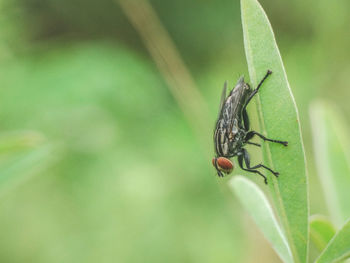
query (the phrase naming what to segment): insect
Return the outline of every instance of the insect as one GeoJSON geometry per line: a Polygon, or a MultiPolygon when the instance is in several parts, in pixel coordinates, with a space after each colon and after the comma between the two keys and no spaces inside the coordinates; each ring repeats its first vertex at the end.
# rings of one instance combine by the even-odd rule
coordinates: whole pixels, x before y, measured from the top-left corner
{"type": "Polygon", "coordinates": [[[253,145],[260,147],[261,145],[250,141],[255,135],[266,141],[277,143],[287,146],[288,142],[284,141],[269,139],[257,132],[250,129],[249,119],[246,108],[253,97],[257,94],[263,83],[272,73],[269,69],[258,85],[256,89],[252,89],[249,84],[244,82],[244,77],[240,78],[235,86],[226,98],[227,82],[225,82],[221,98],[219,114],[214,133],[214,143],[216,155],[212,161],[213,165],[216,169],[219,177],[222,177],[226,174],[230,174],[234,167],[233,163],[230,158],[237,156],[239,166],[243,170],[258,174],[264,178],[265,185],[267,184],[267,180],[266,176],[256,169],[263,168],[269,171],[277,177],[278,177],[279,173],[274,171],[270,168],[262,164],[258,164],[254,166],[250,166],[250,156],[248,152],[244,147],[247,143],[253,145]],[[244,161],[246,168],[242,165],[244,161]]]}

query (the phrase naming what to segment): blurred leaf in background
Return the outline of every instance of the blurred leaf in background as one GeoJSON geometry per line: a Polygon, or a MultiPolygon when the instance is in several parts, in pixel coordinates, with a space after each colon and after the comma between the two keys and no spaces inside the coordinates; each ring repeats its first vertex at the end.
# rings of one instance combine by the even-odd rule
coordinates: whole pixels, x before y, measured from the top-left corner
{"type": "Polygon", "coordinates": [[[238,226],[239,217],[233,220],[210,173],[197,168],[208,166],[200,154],[192,134],[164,85],[151,65],[121,46],[95,42],[54,47],[50,50],[37,50],[35,55],[24,56],[1,68],[4,77],[0,80],[2,97],[1,114],[2,126],[8,129],[36,129],[46,134],[48,140],[60,145],[59,161],[48,170],[10,194],[1,203],[3,212],[0,218],[0,227],[4,236],[11,236],[11,239],[2,239],[0,253],[5,262],[16,261],[47,262],[95,262],[101,258],[107,261],[114,257],[123,262],[138,262],[142,260],[161,263],[164,258],[170,258],[169,262],[190,261],[210,262],[217,257],[224,261],[236,261],[241,257],[239,249],[243,244],[236,238],[242,235],[238,226]]]}

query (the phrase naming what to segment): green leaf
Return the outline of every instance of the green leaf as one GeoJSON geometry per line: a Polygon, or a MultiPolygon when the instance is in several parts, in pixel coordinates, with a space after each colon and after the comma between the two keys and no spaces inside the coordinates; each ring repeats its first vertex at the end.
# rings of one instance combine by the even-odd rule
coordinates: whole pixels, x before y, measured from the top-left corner
{"type": "Polygon", "coordinates": [[[326,263],[337,262],[345,259],[350,257],[350,219],[335,235],[331,240],[328,245],[315,262],[318,263],[326,263]]]}
{"type": "Polygon", "coordinates": [[[311,240],[316,246],[319,250],[320,251],[322,251],[327,245],[336,232],[336,231],[333,225],[328,219],[324,217],[319,215],[315,215],[310,218],[310,236],[311,240]]]}
{"type": "Polygon", "coordinates": [[[278,213],[282,223],[294,257],[294,262],[306,262],[307,256],[308,234],[308,202],[307,183],[304,152],[296,105],[291,91],[271,26],[265,13],[259,3],[255,0],[241,0],[241,7],[245,49],[251,83],[255,88],[269,68],[274,73],[267,79],[258,94],[257,101],[261,131],[268,138],[285,140],[289,142],[289,147],[284,147],[278,144],[264,143],[263,151],[264,163],[280,173],[278,180],[269,174],[268,180],[278,213]]]}
{"type": "Polygon", "coordinates": [[[241,176],[236,176],[230,180],[230,185],[232,189],[240,200],[242,204],[251,216],[266,238],[270,242],[277,253],[284,262],[293,262],[291,252],[286,239],[279,225],[271,207],[269,202],[262,191],[258,187],[255,183],[241,176]]]}
{"type": "Polygon", "coordinates": [[[310,114],[312,126],[314,150],[317,167],[318,171],[324,191],[329,212],[333,222],[340,228],[350,216],[350,204],[349,200],[350,178],[350,150],[349,152],[350,143],[348,138],[349,130],[345,124],[345,119],[339,111],[335,107],[328,103],[319,101],[313,103],[310,109],[310,114]]]}

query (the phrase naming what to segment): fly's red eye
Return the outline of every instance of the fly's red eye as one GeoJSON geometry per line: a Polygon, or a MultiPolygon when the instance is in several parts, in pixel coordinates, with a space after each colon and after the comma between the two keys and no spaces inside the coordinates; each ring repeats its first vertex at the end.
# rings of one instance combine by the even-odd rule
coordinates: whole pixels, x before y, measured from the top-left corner
{"type": "Polygon", "coordinates": [[[232,171],[234,167],[233,163],[228,159],[224,157],[220,157],[216,159],[217,167],[223,172],[227,174],[230,174],[232,171]]]}
{"type": "Polygon", "coordinates": [[[220,171],[225,173],[226,174],[230,174],[232,171],[234,167],[233,168],[233,163],[228,159],[224,157],[220,157],[218,158],[213,158],[212,160],[213,166],[220,170],[220,171]]]}

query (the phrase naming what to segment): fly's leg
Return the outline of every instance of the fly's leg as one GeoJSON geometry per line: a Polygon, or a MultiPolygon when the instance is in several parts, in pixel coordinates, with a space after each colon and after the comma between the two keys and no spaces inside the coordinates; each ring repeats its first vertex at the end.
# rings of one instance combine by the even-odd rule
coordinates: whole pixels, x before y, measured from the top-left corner
{"type": "Polygon", "coordinates": [[[249,118],[247,113],[246,108],[247,103],[246,103],[242,111],[243,126],[244,126],[245,131],[249,131],[250,125],[250,123],[249,118]]]}
{"type": "Polygon", "coordinates": [[[217,169],[217,173],[218,177],[224,177],[223,173],[218,169],[216,168],[217,169]]]}
{"type": "Polygon", "coordinates": [[[245,163],[248,169],[252,169],[263,168],[267,169],[269,171],[277,177],[278,177],[279,173],[274,171],[270,168],[262,164],[259,164],[252,167],[250,165],[250,157],[248,151],[246,149],[242,148],[243,155],[245,163]]]}
{"type": "MultiPolygon", "coordinates": [[[[264,183],[267,184],[267,179],[265,175],[260,172],[260,171],[249,168],[250,166],[251,165],[247,165],[247,162],[245,158],[244,158],[244,154],[243,152],[239,155],[238,156],[238,161],[239,165],[242,170],[254,173],[256,173],[263,177],[264,179],[264,183]],[[243,165],[243,157],[244,159],[246,163],[247,168],[244,168],[243,165]]],[[[248,162],[249,164],[249,159],[248,162]]]]}
{"type": "Polygon", "coordinates": [[[218,177],[224,177],[223,173],[221,171],[217,170],[218,177]]]}
{"type": "Polygon", "coordinates": [[[264,81],[266,80],[268,76],[272,74],[272,71],[270,70],[269,69],[263,78],[260,82],[255,90],[251,93],[246,102],[243,108],[243,111],[245,111],[246,107],[250,101],[253,97],[253,96],[257,94],[264,81]]]}
{"type": "Polygon", "coordinates": [[[259,89],[268,76],[272,74],[272,71],[271,70],[267,70],[267,72],[263,78],[260,82],[255,90],[257,93],[259,89]]]}
{"type": "Polygon", "coordinates": [[[249,141],[245,143],[253,145],[260,147],[261,147],[261,145],[257,143],[249,142],[249,141]]]}
{"type": "Polygon", "coordinates": [[[215,158],[215,164],[214,162],[215,166],[215,167],[217,171],[218,177],[224,177],[223,173],[220,171],[217,165],[217,162],[215,158]]]}
{"type": "Polygon", "coordinates": [[[288,146],[288,142],[287,141],[283,141],[271,139],[266,138],[266,137],[261,134],[254,131],[250,131],[246,134],[245,139],[245,141],[248,141],[254,137],[254,135],[256,135],[263,139],[264,141],[268,141],[281,144],[285,146],[288,146]]]}
{"type": "Polygon", "coordinates": [[[246,102],[242,110],[243,124],[246,131],[249,131],[250,125],[249,118],[247,113],[246,108],[250,101],[253,97],[256,93],[257,94],[264,81],[265,81],[270,74],[272,74],[272,71],[268,70],[264,77],[260,82],[255,90],[251,93],[246,102]]]}

